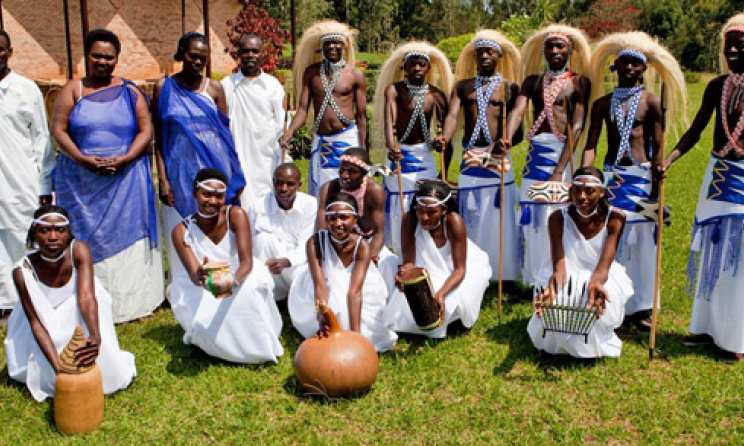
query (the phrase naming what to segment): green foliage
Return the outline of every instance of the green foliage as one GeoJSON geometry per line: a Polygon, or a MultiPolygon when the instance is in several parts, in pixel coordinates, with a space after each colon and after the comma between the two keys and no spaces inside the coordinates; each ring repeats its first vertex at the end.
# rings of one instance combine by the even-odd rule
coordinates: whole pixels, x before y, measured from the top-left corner
{"type": "Polygon", "coordinates": [[[312,148],[312,143],[313,135],[311,130],[307,125],[303,125],[300,129],[295,132],[289,142],[289,155],[294,160],[309,159],[312,148]]]}
{"type": "Polygon", "coordinates": [[[539,27],[539,23],[536,17],[531,17],[525,14],[518,14],[510,17],[501,24],[501,31],[515,43],[519,48],[533,31],[539,27]]]}
{"type": "Polygon", "coordinates": [[[692,83],[698,83],[700,82],[702,77],[702,73],[698,72],[688,71],[684,71],[683,74],[684,74],[685,82],[689,84],[692,83]]]}
{"type": "Polygon", "coordinates": [[[442,51],[447,56],[454,68],[454,65],[463,49],[469,42],[472,38],[474,34],[470,33],[471,34],[465,34],[440,40],[436,47],[442,51]]]}
{"type": "Polygon", "coordinates": [[[364,73],[366,81],[366,95],[368,103],[372,102],[375,92],[376,87],[376,83],[379,72],[378,70],[366,69],[364,73]]]}

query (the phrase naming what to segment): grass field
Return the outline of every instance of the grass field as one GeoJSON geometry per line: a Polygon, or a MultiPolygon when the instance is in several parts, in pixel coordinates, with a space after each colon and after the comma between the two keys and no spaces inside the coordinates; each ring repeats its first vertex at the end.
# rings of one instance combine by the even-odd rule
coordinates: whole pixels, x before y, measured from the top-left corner
{"type": "MultiPolygon", "coordinates": [[[[676,215],[673,224],[665,231],[662,301],[656,360],[648,361],[648,337],[629,331],[620,332],[624,345],[622,357],[591,362],[541,357],[531,344],[525,329],[531,313],[530,305],[508,295],[499,321],[494,285],[488,290],[479,320],[472,330],[456,330],[443,342],[402,336],[394,351],[381,355],[379,377],[369,394],[357,399],[326,402],[302,397],[293,374],[292,359],[301,339],[290,325],[285,306],[280,307],[286,320],[281,341],[287,351],[277,365],[241,366],[220,362],[181,342],[183,332],[168,309],[161,309],[152,318],[116,327],[122,347],[135,353],[139,375],[129,389],[106,398],[105,423],[86,438],[61,436],[54,427],[51,401],[36,404],[24,387],[8,379],[4,352],[0,352],[0,444],[75,442],[174,443],[220,442],[233,443],[385,443],[389,444],[462,443],[567,443],[590,442],[613,443],[739,443],[744,432],[743,366],[721,363],[714,349],[686,349],[681,344],[690,316],[691,302],[684,293],[686,262],[695,203],[711,144],[711,125],[697,148],[672,168],[667,183],[667,200],[676,215]]],[[[690,85],[690,116],[700,104],[704,84],[690,85]]],[[[519,147],[513,157],[517,168],[524,164],[524,147],[519,147]]],[[[670,136],[670,147],[677,140],[670,136]]]]}

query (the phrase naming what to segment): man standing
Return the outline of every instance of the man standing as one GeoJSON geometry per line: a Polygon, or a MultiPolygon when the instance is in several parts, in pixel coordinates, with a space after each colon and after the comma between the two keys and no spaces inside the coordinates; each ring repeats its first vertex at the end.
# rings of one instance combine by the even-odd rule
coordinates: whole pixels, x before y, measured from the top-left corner
{"type": "MultiPolygon", "coordinates": [[[[515,45],[498,31],[481,29],[459,55],[454,76],[459,79],[452,92],[449,111],[444,123],[444,134],[440,141],[444,146],[451,141],[458,126],[458,115],[462,109],[464,116],[463,160],[459,180],[459,202],[460,212],[465,222],[468,236],[488,254],[492,270],[492,280],[498,279],[499,265],[499,228],[501,169],[499,165],[486,166],[478,160],[487,160],[492,152],[496,160],[502,159],[510,165],[507,151],[511,143],[502,144],[503,130],[502,122],[512,109],[519,90],[516,81],[521,57],[515,45]]],[[[503,280],[512,281],[520,278],[519,240],[516,217],[517,191],[513,172],[509,166],[504,174],[503,221],[503,280]]],[[[515,137],[515,143],[521,141],[521,133],[515,137]]]]}
{"type": "Polygon", "coordinates": [[[315,119],[313,126],[314,135],[310,162],[308,192],[316,197],[322,184],[338,176],[339,158],[346,149],[352,147],[366,148],[367,123],[366,118],[366,81],[364,75],[355,67],[354,44],[354,31],[346,25],[332,20],[325,20],[315,24],[306,30],[298,44],[294,66],[295,92],[300,94],[297,112],[287,133],[280,141],[285,146],[291,137],[306,121],[310,103],[313,103],[315,119]]]}
{"type": "Polygon", "coordinates": [[[297,268],[307,262],[305,247],[308,239],[312,236],[317,209],[317,200],[313,197],[297,191],[302,186],[300,169],[292,163],[283,163],[275,171],[273,177],[273,190],[251,204],[247,210],[252,232],[252,243],[254,256],[265,263],[272,274],[275,286],[274,293],[275,300],[282,300],[286,298],[297,268]]]}
{"type": "Polygon", "coordinates": [[[507,126],[506,139],[510,140],[519,127],[531,100],[534,108],[534,120],[526,137],[529,143],[529,150],[520,188],[521,223],[525,246],[523,281],[533,285],[541,270],[551,268],[551,257],[545,254],[545,249],[550,243],[548,233],[548,216],[561,205],[534,201],[529,198],[528,192],[531,186],[543,181],[567,182],[571,179],[570,165],[576,144],[582,132],[591,93],[590,79],[582,75],[588,72],[591,52],[588,42],[580,30],[562,25],[551,25],[535,32],[522,47],[522,65],[527,76],[522,85],[507,126]],[[567,138],[570,118],[571,139],[567,138]],[[572,142],[572,147],[566,147],[568,140],[572,142]],[[569,105],[573,112],[569,117],[569,105]]]}
{"type": "Polygon", "coordinates": [[[272,190],[272,173],[281,162],[281,151],[277,140],[282,136],[284,123],[284,109],[283,104],[285,92],[280,82],[274,77],[263,72],[261,68],[264,56],[262,39],[254,34],[243,34],[238,43],[238,55],[240,63],[240,71],[222,80],[227,100],[230,120],[230,126],[241,165],[246,175],[246,185],[241,196],[241,204],[245,207],[272,190]]]}
{"type": "MultiPolygon", "coordinates": [[[[659,148],[662,141],[662,106],[660,98],[644,87],[643,77],[647,70],[656,72],[665,86],[669,116],[676,118],[677,104],[681,106],[681,116],[685,116],[686,88],[682,71],[673,56],[650,36],[641,32],[610,34],[598,44],[593,54],[591,80],[594,92],[604,93],[605,67],[614,55],[613,69],[617,72],[617,86],[612,93],[603,96],[593,102],[589,132],[582,159],[582,166],[594,165],[597,145],[603,125],[607,128],[607,152],[604,162],[605,177],[609,180],[607,186],[608,196],[613,207],[623,210],[626,216],[626,225],[617,248],[616,258],[626,269],[633,282],[635,292],[625,305],[626,321],[634,323],[639,331],[648,332],[651,327],[650,315],[654,300],[656,247],[655,232],[655,221],[651,221],[636,210],[637,205],[656,196],[657,178],[652,178],[652,171],[658,169],[663,162],[659,148]]],[[[651,87],[657,77],[649,73],[646,87],[651,87]]]]}
{"type": "Polygon", "coordinates": [[[55,164],[55,158],[50,139],[43,97],[35,83],[13,72],[7,64],[13,52],[10,38],[6,31],[0,29],[0,195],[1,210],[0,215],[0,318],[7,316],[18,298],[11,276],[14,263],[24,256],[27,231],[35,210],[39,205],[51,203],[51,174],[55,164]]]}

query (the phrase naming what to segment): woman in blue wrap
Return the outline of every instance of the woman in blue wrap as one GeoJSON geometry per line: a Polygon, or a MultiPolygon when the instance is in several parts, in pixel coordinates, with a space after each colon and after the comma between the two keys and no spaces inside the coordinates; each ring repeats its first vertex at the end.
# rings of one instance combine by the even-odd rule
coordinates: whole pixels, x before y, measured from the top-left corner
{"type": "Polygon", "coordinates": [[[90,74],[84,78],[69,81],[62,89],[56,101],[52,117],[52,133],[60,149],[53,182],[57,204],[68,210],[73,231],[79,239],[89,244],[95,265],[95,276],[112,295],[114,322],[123,322],[148,316],[163,301],[163,277],[162,260],[158,244],[157,216],[149,148],[153,134],[146,95],[130,81],[113,75],[120,51],[120,42],[116,35],[108,30],[97,29],[90,32],[84,42],[85,58],[90,74]]]}
{"type": "MultiPolygon", "coordinates": [[[[166,76],[158,81],[154,87],[153,114],[157,138],[155,144],[160,198],[163,204],[161,209],[163,225],[166,234],[170,234],[174,226],[190,215],[198,213],[192,193],[193,179],[198,171],[204,168],[215,168],[225,173],[229,184],[226,194],[226,204],[239,204],[238,199],[245,185],[245,180],[229,128],[226,97],[221,83],[203,75],[209,56],[209,45],[205,35],[194,32],[188,32],[180,38],[174,60],[183,63],[182,70],[170,77],[166,76]]],[[[165,237],[166,251],[169,260],[178,258],[170,237],[165,237]]]]}

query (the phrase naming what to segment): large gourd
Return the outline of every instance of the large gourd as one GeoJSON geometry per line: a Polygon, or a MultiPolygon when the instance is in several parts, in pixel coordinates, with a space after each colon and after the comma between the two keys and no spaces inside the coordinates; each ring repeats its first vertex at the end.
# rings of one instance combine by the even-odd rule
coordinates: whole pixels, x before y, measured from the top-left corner
{"type": "Polygon", "coordinates": [[[78,434],[90,432],[99,426],[103,420],[104,401],[102,379],[100,370],[96,364],[86,365],[80,364],[75,357],[75,351],[85,345],[86,339],[82,327],[78,325],[71,340],[61,353],[58,362],[60,370],[56,377],[54,401],[54,413],[55,423],[60,432],[67,434],[78,434]]]}
{"type": "Polygon", "coordinates": [[[376,379],[378,371],[378,356],[373,344],[359,333],[342,329],[332,310],[326,306],[318,306],[329,329],[328,335],[319,334],[305,340],[300,346],[295,355],[294,362],[295,373],[306,395],[320,395],[331,398],[357,395],[369,389],[376,379]]]}

